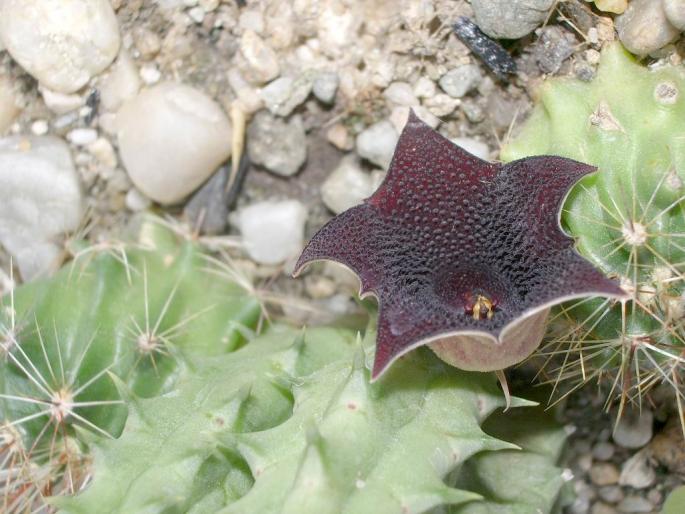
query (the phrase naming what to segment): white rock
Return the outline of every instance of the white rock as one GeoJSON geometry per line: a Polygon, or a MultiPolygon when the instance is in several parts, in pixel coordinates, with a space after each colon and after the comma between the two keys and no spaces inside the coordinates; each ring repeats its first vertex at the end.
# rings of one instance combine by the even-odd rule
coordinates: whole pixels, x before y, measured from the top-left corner
{"type": "Polygon", "coordinates": [[[277,56],[273,50],[253,31],[248,30],[243,33],[240,42],[240,51],[247,64],[246,77],[249,81],[261,84],[275,79],[280,73],[280,68],[277,56]]]}
{"type": "Polygon", "coordinates": [[[42,119],[34,121],[31,125],[31,132],[35,135],[43,135],[47,134],[49,130],[49,126],[47,121],[42,119]]]}
{"type": "Polygon", "coordinates": [[[61,249],[55,242],[58,235],[77,228],[82,217],[82,196],[78,176],[74,168],[68,146],[60,139],[53,137],[33,137],[14,136],[0,139],[0,242],[13,256],[24,279],[29,280],[38,275],[53,270],[59,263],[61,249]]]}
{"type": "Polygon", "coordinates": [[[347,53],[355,40],[363,20],[357,11],[359,11],[354,2],[347,6],[334,1],[326,1],[319,4],[320,11],[316,21],[318,34],[323,51],[329,55],[334,57],[338,57],[347,53]]]}
{"type": "Polygon", "coordinates": [[[161,73],[157,67],[153,64],[147,64],[142,66],[139,73],[142,80],[146,85],[151,85],[155,84],[159,82],[161,78],[161,73]]]}
{"type": "Polygon", "coordinates": [[[56,1],[34,0],[5,0],[2,5],[2,15],[0,19],[0,36],[9,53],[19,64],[42,84],[55,91],[65,93],[75,92],[87,83],[91,77],[103,71],[114,59],[119,49],[120,41],[117,19],[108,0],[64,0],[56,1]]]}
{"type": "Polygon", "coordinates": [[[487,144],[478,140],[470,138],[465,138],[459,137],[457,138],[452,138],[451,141],[473,155],[479,158],[485,160],[489,160],[490,150],[487,144]]]}
{"type": "Polygon", "coordinates": [[[257,91],[248,83],[237,69],[233,68],[228,71],[227,76],[229,84],[235,93],[242,108],[246,113],[251,114],[258,111],[263,107],[263,102],[257,91]]]}
{"type": "Polygon", "coordinates": [[[203,22],[205,16],[205,12],[203,8],[199,6],[197,6],[192,8],[188,11],[188,15],[195,23],[199,24],[203,22]]]}
{"type": "Polygon", "coordinates": [[[434,82],[427,77],[421,76],[417,81],[414,86],[413,91],[416,96],[420,98],[430,98],[436,94],[436,86],[434,82]]]}
{"type": "Polygon", "coordinates": [[[400,106],[413,106],[419,103],[411,86],[405,82],[392,82],[385,90],[383,94],[387,100],[400,106]]]}
{"type": "Polygon", "coordinates": [[[389,167],[399,136],[398,132],[389,120],[383,120],[370,126],[357,135],[356,142],[357,153],[362,157],[379,166],[386,170],[389,167]]]}
{"type": "Polygon", "coordinates": [[[628,5],[626,11],[615,19],[615,25],[620,40],[627,49],[633,53],[642,56],[647,55],[665,46],[676,39],[680,34],[680,30],[670,23],[661,0],[633,0],[628,5]]]}
{"type": "Polygon", "coordinates": [[[10,78],[4,75],[0,76],[0,133],[4,133],[10,127],[20,111],[18,103],[19,97],[10,78]]]}
{"type": "Polygon", "coordinates": [[[469,92],[477,87],[481,80],[482,75],[478,66],[474,64],[465,64],[452,69],[444,74],[439,81],[439,85],[446,93],[454,98],[461,98],[469,92]]]}
{"type": "Polygon", "coordinates": [[[102,164],[108,168],[112,169],[116,167],[117,161],[116,153],[111,143],[105,138],[99,137],[88,145],[88,151],[102,164]]]}
{"type": "Polygon", "coordinates": [[[431,97],[425,99],[423,104],[434,116],[447,116],[453,112],[461,103],[459,99],[451,97],[450,95],[443,93],[439,93],[431,97]]]}
{"type": "Polygon", "coordinates": [[[138,212],[147,209],[151,204],[150,199],[144,195],[138,190],[135,188],[131,188],[127,193],[125,197],[125,204],[128,209],[134,212],[138,212]]]}
{"type": "Polygon", "coordinates": [[[649,463],[649,454],[647,449],[643,449],[636,453],[626,461],[624,462],[619,479],[619,485],[624,486],[628,486],[637,489],[643,489],[652,486],[656,479],[656,472],[649,463]]]}
{"type": "Polygon", "coordinates": [[[76,110],[83,106],[85,102],[83,96],[76,94],[66,94],[50,90],[44,87],[39,87],[39,90],[43,98],[45,105],[53,112],[57,114],[64,114],[76,110]]]}
{"type": "Polygon", "coordinates": [[[118,139],[121,159],[133,183],[144,193],[157,202],[164,204],[177,203],[194,190],[212,174],[220,164],[230,156],[232,135],[231,124],[218,104],[203,93],[189,86],[177,83],[164,83],[142,91],[136,97],[126,102],[117,114],[118,139]]]}
{"type": "Polygon", "coordinates": [[[107,111],[114,112],[127,100],[135,96],[141,87],[141,80],[136,66],[127,51],[122,50],[114,63],[106,74],[98,80],[102,106],[107,111]]]}
{"type": "Polygon", "coordinates": [[[324,204],[334,213],[338,214],[360,203],[374,192],[374,182],[371,174],[362,170],[357,159],[353,156],[347,156],[342,160],[338,166],[327,178],[321,186],[321,193],[324,204]]]}
{"type": "Polygon", "coordinates": [[[395,129],[399,133],[401,133],[405,126],[408,120],[410,109],[413,109],[417,117],[432,128],[436,128],[440,124],[440,120],[429,111],[421,106],[415,106],[411,108],[410,107],[398,106],[393,109],[389,118],[395,129]]]}
{"type": "Polygon", "coordinates": [[[281,263],[294,256],[302,250],[304,234],[304,227],[307,216],[307,211],[303,204],[294,200],[284,201],[266,201],[253,204],[241,210],[238,217],[238,223],[247,254],[258,263],[272,265],[281,263]]]}
{"type": "Polygon", "coordinates": [[[67,140],[73,144],[79,146],[85,146],[90,144],[96,141],[98,136],[97,131],[93,129],[89,128],[76,128],[68,132],[66,136],[67,140]]]}
{"type": "Polygon", "coordinates": [[[317,99],[324,103],[329,104],[334,102],[339,83],[339,78],[337,73],[333,72],[321,72],[315,77],[312,88],[312,92],[317,99]]]}
{"type": "Polygon", "coordinates": [[[248,30],[252,31],[259,35],[263,34],[265,26],[264,22],[264,18],[258,10],[252,9],[247,9],[240,13],[238,22],[239,26],[243,31],[248,30]]]}
{"type": "Polygon", "coordinates": [[[260,95],[266,106],[273,114],[280,116],[287,116],[297,107],[305,101],[312,89],[313,78],[311,73],[303,73],[298,78],[285,77],[281,77],[271,82],[261,90],[260,95]]]}

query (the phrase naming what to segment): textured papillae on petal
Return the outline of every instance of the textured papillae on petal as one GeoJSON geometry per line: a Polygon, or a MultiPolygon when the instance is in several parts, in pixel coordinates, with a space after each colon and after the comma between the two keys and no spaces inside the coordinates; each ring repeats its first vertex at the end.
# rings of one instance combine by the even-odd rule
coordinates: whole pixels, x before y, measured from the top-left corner
{"type": "Polygon", "coordinates": [[[450,363],[468,369],[486,371],[514,364],[528,356],[541,341],[547,311],[553,305],[574,298],[596,295],[621,298],[626,294],[573,250],[573,240],[562,232],[559,223],[559,210],[572,185],[596,168],[573,160],[554,156],[531,157],[503,165],[488,163],[458,147],[422,122],[412,112],[399,140],[385,181],[369,199],[332,219],[309,241],[296,266],[296,274],[309,262],[326,259],[343,263],[360,276],[362,293],[373,293],[379,300],[379,318],[373,378],[377,378],[398,357],[422,344],[435,343],[433,349],[458,348],[450,363]]]}

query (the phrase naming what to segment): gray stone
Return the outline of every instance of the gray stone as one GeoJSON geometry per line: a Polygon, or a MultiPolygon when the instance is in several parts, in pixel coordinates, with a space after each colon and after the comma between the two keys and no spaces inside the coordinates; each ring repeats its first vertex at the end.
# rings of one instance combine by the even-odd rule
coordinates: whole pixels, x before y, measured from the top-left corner
{"type": "Polygon", "coordinates": [[[603,486],[615,484],[618,482],[619,476],[619,471],[613,464],[607,463],[596,463],[591,467],[589,474],[593,483],[599,486],[603,486]]]}
{"type": "Polygon", "coordinates": [[[609,503],[613,503],[614,504],[619,502],[623,499],[624,495],[622,490],[620,486],[614,485],[610,485],[608,486],[600,487],[598,492],[601,499],[609,503]]]}
{"type": "Polygon", "coordinates": [[[313,78],[311,73],[303,73],[298,78],[285,77],[281,77],[273,81],[261,89],[260,95],[265,105],[271,113],[280,116],[287,116],[291,114],[293,110],[304,102],[311,92],[313,84],[313,78]]]}
{"type": "Polygon", "coordinates": [[[356,139],[356,148],[357,152],[360,156],[385,169],[389,167],[399,135],[392,123],[388,120],[384,120],[371,125],[359,134],[356,139]]]}
{"type": "Polygon", "coordinates": [[[592,452],[594,458],[600,461],[606,461],[611,459],[615,452],[615,448],[613,444],[606,442],[599,442],[593,447],[592,452]]]}
{"type": "Polygon", "coordinates": [[[625,12],[616,18],[615,23],[619,38],[625,47],[634,54],[645,56],[665,46],[676,39],[681,32],[668,21],[661,0],[632,0],[625,12]]]}
{"type": "Polygon", "coordinates": [[[680,30],[685,30],[685,0],[663,0],[663,8],[668,21],[675,27],[680,30]]]}
{"type": "Polygon", "coordinates": [[[300,116],[294,116],[288,121],[275,117],[263,109],[255,115],[248,128],[247,146],[251,162],[263,166],[270,171],[282,176],[293,176],[305,162],[307,155],[306,133],[300,116]]]}
{"type": "Polygon", "coordinates": [[[530,33],[545,21],[551,8],[555,4],[555,0],[472,0],[472,6],[477,24],[483,32],[494,38],[503,39],[515,39],[520,38],[530,33]]]}
{"type": "Polygon", "coordinates": [[[623,513],[649,513],[653,511],[654,507],[648,500],[642,497],[636,495],[632,495],[623,499],[617,506],[619,511],[623,513]]]}
{"type": "Polygon", "coordinates": [[[60,263],[61,249],[56,241],[61,234],[76,229],[80,222],[83,210],[83,200],[78,175],[75,170],[68,146],[61,139],[47,136],[40,137],[34,136],[28,137],[15,136],[0,139],[0,242],[14,258],[23,278],[28,280],[55,269],[60,263]]]}
{"type": "Polygon", "coordinates": [[[650,441],[652,437],[653,414],[647,407],[643,406],[642,411],[634,410],[629,410],[625,411],[617,423],[613,433],[613,439],[619,445],[625,448],[633,449],[642,447],[650,441]]]}
{"type": "Polygon", "coordinates": [[[649,453],[647,449],[643,449],[635,454],[623,464],[619,480],[619,484],[623,486],[629,486],[638,489],[643,489],[652,486],[656,479],[656,474],[649,462],[649,453]]]}
{"type": "Polygon", "coordinates": [[[568,37],[566,31],[557,26],[550,26],[542,29],[539,39],[534,48],[534,56],[541,71],[548,74],[553,74],[559,71],[564,60],[568,58],[574,52],[574,41],[568,37]]]}
{"type": "Polygon", "coordinates": [[[480,82],[482,75],[478,66],[474,64],[465,64],[451,70],[446,73],[440,78],[439,83],[440,87],[449,95],[454,98],[460,98],[476,88],[480,82]]]}
{"type": "Polygon", "coordinates": [[[277,55],[262,39],[261,37],[251,30],[247,30],[243,32],[240,42],[240,52],[246,63],[245,71],[245,75],[248,80],[254,83],[262,84],[275,79],[280,73],[280,67],[277,55]]]}
{"type": "Polygon", "coordinates": [[[337,73],[333,72],[322,72],[317,74],[313,82],[312,91],[315,97],[323,103],[330,104],[335,100],[335,98],[339,83],[339,78],[337,73]]]}

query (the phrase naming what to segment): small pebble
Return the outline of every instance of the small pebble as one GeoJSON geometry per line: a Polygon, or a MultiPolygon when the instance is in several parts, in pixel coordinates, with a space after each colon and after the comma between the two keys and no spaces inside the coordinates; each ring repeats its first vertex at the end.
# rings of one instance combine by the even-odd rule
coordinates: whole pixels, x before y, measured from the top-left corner
{"type": "Polygon", "coordinates": [[[539,29],[540,35],[533,52],[535,58],[539,68],[543,73],[550,74],[557,73],[566,59],[573,54],[575,43],[574,39],[563,29],[557,26],[551,26],[539,29]]]}
{"type": "MultiPolygon", "coordinates": [[[[510,74],[516,73],[517,69],[516,63],[504,48],[499,43],[488,36],[468,17],[462,16],[457,18],[452,28],[457,37],[473,52],[473,54],[485,64],[489,70],[502,80],[506,80],[510,74]]],[[[481,94],[486,94],[482,90],[481,94]]]]}
{"type": "Polygon", "coordinates": [[[384,169],[389,167],[397,142],[399,138],[399,134],[393,125],[389,120],[383,120],[370,126],[356,136],[356,150],[359,155],[384,169]]]}
{"type": "Polygon", "coordinates": [[[142,59],[147,60],[154,58],[161,51],[161,39],[156,33],[144,27],[136,27],[132,33],[136,50],[138,51],[142,59]]]}
{"type": "Polygon", "coordinates": [[[433,115],[442,117],[443,116],[447,116],[453,112],[461,104],[461,100],[444,93],[438,93],[430,98],[426,98],[423,103],[424,107],[430,111],[433,115]]]}
{"type": "Polygon", "coordinates": [[[254,116],[248,128],[247,147],[251,162],[264,167],[268,170],[279,175],[287,177],[297,173],[307,159],[307,139],[302,121],[299,116],[293,116],[288,121],[275,117],[264,109],[254,116]]]}
{"type": "Polygon", "coordinates": [[[680,30],[673,26],[666,17],[662,4],[662,0],[632,0],[624,13],[616,18],[615,23],[619,38],[625,47],[634,54],[641,56],[645,56],[665,46],[675,40],[680,35],[680,30]]]}
{"type": "Polygon", "coordinates": [[[636,453],[623,463],[619,480],[619,484],[623,486],[629,486],[635,489],[643,489],[649,487],[655,483],[656,479],[656,474],[649,462],[649,453],[648,449],[643,449],[636,453]]]}
{"type": "Polygon", "coordinates": [[[337,148],[344,151],[350,150],[354,147],[354,143],[347,128],[342,123],[336,123],[327,130],[326,135],[327,140],[337,148]]]}
{"type": "Polygon", "coordinates": [[[66,94],[53,91],[40,86],[39,90],[45,104],[50,110],[56,114],[64,114],[78,109],[84,105],[84,99],[81,95],[75,94],[66,94]]]}
{"type": "Polygon", "coordinates": [[[413,91],[414,95],[419,98],[430,98],[434,96],[437,91],[436,84],[432,80],[425,76],[421,76],[416,82],[414,86],[413,91]]]}
{"type": "Polygon", "coordinates": [[[299,253],[302,248],[304,236],[304,227],[307,216],[307,210],[299,201],[291,200],[284,201],[267,201],[256,203],[242,209],[238,215],[238,224],[247,253],[252,259],[261,264],[273,265],[282,263],[299,253]]]}
{"type": "Polygon", "coordinates": [[[685,0],[663,0],[663,9],[668,20],[673,26],[679,30],[685,30],[685,0]]]}
{"type": "Polygon", "coordinates": [[[62,93],[72,93],[80,89],[94,76],[109,66],[116,56],[120,46],[118,22],[109,0],[74,0],[67,2],[57,2],[41,0],[5,0],[2,5],[3,12],[0,18],[0,31],[4,45],[12,57],[44,86],[54,91],[62,93]]]}
{"type": "Polygon", "coordinates": [[[195,23],[200,24],[204,21],[205,13],[204,8],[197,6],[192,8],[188,11],[188,15],[195,23]]]}
{"type": "Polygon", "coordinates": [[[246,74],[246,78],[252,82],[260,84],[273,80],[280,74],[280,68],[278,58],[274,51],[253,31],[247,30],[243,32],[240,42],[240,51],[247,64],[246,74]]]}
{"type": "Polygon", "coordinates": [[[263,34],[265,27],[264,18],[259,10],[253,9],[248,9],[241,12],[238,21],[239,26],[243,31],[250,30],[258,34],[263,34]]]}
{"type": "Polygon", "coordinates": [[[400,106],[414,106],[418,104],[418,100],[411,86],[405,82],[393,82],[387,87],[383,93],[384,97],[389,101],[400,106]]]}
{"type": "Polygon", "coordinates": [[[281,77],[271,82],[262,89],[260,95],[266,106],[273,114],[284,117],[290,115],[294,109],[303,103],[309,95],[312,89],[312,73],[304,73],[294,79],[290,77],[281,77]]]}
{"type": "Polygon", "coordinates": [[[612,506],[602,502],[597,502],[592,505],[590,512],[592,514],[617,514],[616,509],[612,506]]]}
{"type": "Polygon", "coordinates": [[[100,101],[105,110],[110,112],[114,112],[127,100],[135,96],[138,92],[141,86],[141,79],[137,68],[127,51],[122,50],[116,60],[106,73],[98,79],[98,86],[100,93],[100,101]]]}
{"type": "Polygon", "coordinates": [[[600,497],[606,502],[614,504],[619,502],[623,499],[624,495],[621,487],[615,485],[606,486],[600,487],[598,492],[600,497]]]}
{"type": "Polygon", "coordinates": [[[490,150],[487,144],[481,141],[471,138],[452,138],[451,141],[473,155],[479,158],[484,160],[488,160],[490,156],[490,150]]]}
{"type": "Polygon", "coordinates": [[[471,64],[465,64],[453,69],[449,71],[440,78],[439,83],[440,87],[449,95],[454,98],[461,98],[469,92],[477,88],[482,76],[480,70],[477,65],[471,64]]]}
{"type": "Polygon", "coordinates": [[[339,83],[339,78],[337,73],[333,72],[322,72],[315,76],[312,88],[312,92],[318,100],[326,104],[332,104],[335,98],[339,83]]]}
{"type": "Polygon", "coordinates": [[[616,424],[613,434],[613,438],[616,443],[624,448],[633,449],[639,448],[651,441],[652,435],[653,415],[651,410],[643,405],[642,411],[634,410],[628,410],[624,412],[620,419],[616,424]]]}
{"type": "Polygon", "coordinates": [[[148,208],[152,204],[151,200],[135,188],[131,188],[127,193],[125,197],[125,206],[130,210],[134,212],[142,211],[148,208]]]}
{"type": "Polygon", "coordinates": [[[47,134],[49,130],[49,126],[47,120],[35,120],[31,125],[31,132],[35,135],[41,136],[47,134]]]}
{"type": "Polygon", "coordinates": [[[88,128],[77,128],[68,132],[66,137],[68,141],[75,145],[80,146],[84,146],[88,145],[92,143],[97,139],[98,135],[96,130],[88,128]]]}
{"type": "Polygon", "coordinates": [[[624,12],[627,8],[628,0],[594,0],[595,5],[600,11],[612,13],[616,14],[620,14],[624,12]]]}
{"type": "Polygon", "coordinates": [[[473,9],[477,25],[484,32],[495,39],[518,39],[530,33],[547,19],[550,10],[555,3],[555,0],[472,0],[471,4],[473,9]]]}
{"type": "Polygon", "coordinates": [[[334,169],[321,186],[321,195],[324,203],[333,213],[338,214],[360,203],[374,192],[374,188],[373,179],[371,174],[362,170],[357,160],[354,156],[348,156],[342,160],[335,170],[334,169]]]}
{"type": "Polygon", "coordinates": [[[158,69],[154,64],[147,64],[142,66],[139,73],[142,80],[146,85],[152,85],[158,83],[161,78],[161,73],[158,69]]]}
{"type": "Polygon", "coordinates": [[[117,160],[116,153],[111,143],[106,138],[100,137],[88,145],[88,150],[100,163],[109,168],[115,168],[117,164],[117,160]]]}
{"type": "Polygon", "coordinates": [[[599,486],[604,486],[618,483],[619,477],[619,472],[615,465],[608,463],[596,463],[591,467],[589,474],[593,483],[599,486]]]}
{"type": "Polygon", "coordinates": [[[646,499],[640,496],[632,495],[624,498],[617,506],[620,513],[651,513],[655,507],[646,499]]]}
{"type": "Polygon", "coordinates": [[[600,461],[607,461],[611,459],[615,452],[615,448],[613,444],[606,442],[599,442],[593,447],[592,452],[594,458],[600,461]]]}
{"type": "Polygon", "coordinates": [[[167,82],[142,91],[122,106],[117,116],[119,151],[126,170],[136,187],[152,199],[163,204],[177,203],[198,187],[230,156],[232,135],[231,125],[225,114],[216,102],[200,91],[184,84],[167,82]]]}

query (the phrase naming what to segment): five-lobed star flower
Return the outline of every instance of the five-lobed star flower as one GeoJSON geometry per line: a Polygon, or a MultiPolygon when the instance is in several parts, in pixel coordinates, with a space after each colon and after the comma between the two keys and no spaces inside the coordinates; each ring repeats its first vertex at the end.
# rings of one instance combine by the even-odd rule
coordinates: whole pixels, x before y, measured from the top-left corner
{"type": "Polygon", "coordinates": [[[348,266],[361,278],[360,295],[375,294],[379,303],[378,332],[372,378],[377,379],[398,357],[421,345],[429,343],[440,357],[459,368],[482,371],[499,370],[523,360],[541,343],[550,306],[572,299],[595,295],[623,298],[625,293],[575,251],[573,240],[561,231],[558,212],[572,185],[596,168],[573,160],[554,156],[535,156],[503,165],[485,162],[450,142],[411,113],[399,140],[385,181],[370,198],[330,220],[307,244],[296,266],[296,275],[309,262],[329,259],[348,266]]]}

